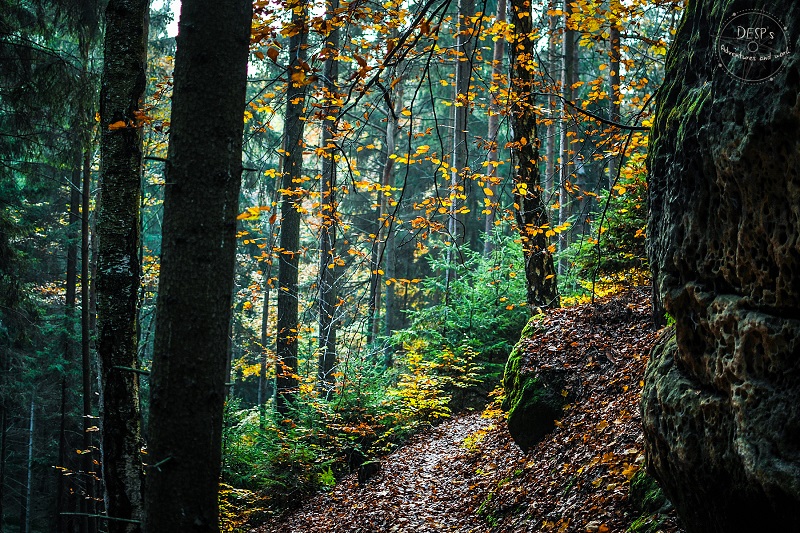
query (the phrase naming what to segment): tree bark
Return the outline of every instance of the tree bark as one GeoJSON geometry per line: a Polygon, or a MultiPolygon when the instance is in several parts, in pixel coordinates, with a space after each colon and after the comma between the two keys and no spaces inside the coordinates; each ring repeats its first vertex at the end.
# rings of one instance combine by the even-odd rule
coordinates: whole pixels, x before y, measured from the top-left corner
{"type": "Polygon", "coordinates": [[[337,330],[336,323],[337,293],[335,283],[335,247],[337,230],[336,167],[335,159],[337,148],[335,135],[338,111],[338,78],[339,64],[336,58],[339,46],[339,24],[335,14],[339,7],[339,0],[331,0],[327,7],[329,20],[334,27],[327,38],[325,45],[327,55],[324,70],[324,85],[323,90],[325,102],[322,138],[322,146],[325,151],[322,160],[322,174],[320,244],[319,289],[319,324],[317,385],[319,390],[327,397],[332,393],[335,385],[334,370],[336,362],[336,348],[337,330]]]}
{"type": "MultiPolygon", "coordinates": [[[[137,123],[145,87],[146,52],[149,0],[111,0],[107,6],[101,102],[101,182],[102,206],[97,218],[98,258],[97,289],[98,321],[98,349],[101,377],[101,395],[102,462],[106,511],[110,517],[137,521],[143,518],[143,474],[140,452],[142,446],[138,375],[121,368],[138,368],[137,307],[140,278],[140,218],[142,157],[140,128],[137,123]]],[[[110,533],[133,533],[141,530],[140,524],[109,520],[107,526],[110,533]]]]}
{"type": "Polygon", "coordinates": [[[94,495],[94,489],[96,472],[94,468],[92,434],[90,429],[93,425],[92,401],[91,336],[90,295],[90,215],[91,178],[90,161],[91,155],[88,149],[84,152],[82,175],[82,198],[81,219],[82,223],[81,248],[81,359],[83,428],[82,439],[82,466],[85,483],[85,493],[81,501],[81,512],[85,514],[81,523],[81,532],[86,533],[96,532],[96,521],[88,516],[95,514],[94,495]]]}
{"type": "Polygon", "coordinates": [[[292,10],[291,28],[293,33],[289,41],[290,62],[286,72],[287,84],[287,104],[284,131],[284,154],[282,176],[281,222],[277,310],[276,409],[285,416],[297,393],[299,315],[298,304],[298,275],[301,219],[298,207],[302,199],[302,186],[297,183],[301,178],[305,144],[303,138],[305,121],[300,119],[304,116],[308,80],[307,63],[307,32],[305,28],[308,8],[306,0],[290,0],[286,7],[292,10]]]}
{"type": "Polygon", "coordinates": [[[473,26],[470,20],[474,13],[474,0],[458,0],[458,21],[456,43],[455,89],[453,111],[453,139],[451,161],[450,206],[448,220],[448,235],[452,243],[447,252],[446,290],[448,290],[456,272],[453,267],[459,247],[464,244],[466,236],[465,224],[460,215],[463,203],[469,195],[468,189],[471,183],[471,177],[467,166],[468,152],[468,138],[467,125],[470,106],[469,95],[470,78],[472,71],[472,60],[474,41],[471,31],[473,26]]]}
{"type": "MultiPolygon", "coordinates": [[[[563,224],[568,221],[571,215],[571,196],[569,191],[575,151],[573,146],[576,139],[572,125],[571,111],[568,102],[574,102],[575,64],[575,46],[576,32],[573,28],[569,18],[574,9],[570,0],[564,0],[564,22],[562,68],[562,91],[560,145],[559,186],[559,224],[563,224]]],[[[569,245],[569,232],[563,231],[558,234],[559,251],[564,252],[569,245]]],[[[558,264],[558,275],[566,275],[568,267],[567,259],[562,255],[558,264]]]]}
{"type": "MultiPolygon", "coordinates": [[[[69,228],[67,248],[64,343],[64,361],[67,369],[62,377],[61,390],[58,466],[63,468],[74,469],[72,454],[67,453],[70,448],[67,436],[68,414],[69,395],[67,393],[67,374],[75,363],[76,348],[74,336],[77,287],[78,245],[80,239],[81,171],[81,152],[79,148],[69,181],[69,228]]],[[[63,471],[57,469],[56,522],[57,533],[64,533],[69,526],[69,519],[61,513],[66,512],[67,490],[66,477],[63,471]]],[[[79,141],[76,145],[80,147],[79,141]]]]}
{"type": "Polygon", "coordinates": [[[514,101],[511,117],[513,132],[512,146],[513,166],[516,170],[515,183],[515,195],[516,219],[522,241],[527,285],[527,302],[530,307],[559,307],[559,298],[553,260],[544,229],[548,224],[547,210],[541,199],[542,188],[539,179],[537,118],[535,103],[536,88],[533,73],[535,62],[535,47],[530,4],[527,0],[511,0],[511,14],[514,27],[514,42],[512,46],[512,61],[511,84],[514,101]]]}
{"type": "Polygon", "coordinates": [[[252,5],[248,0],[183,0],[177,42],[168,166],[165,190],[161,270],[158,299],[151,391],[145,506],[145,530],[152,533],[171,531],[219,532],[218,489],[221,467],[222,422],[225,393],[226,353],[231,311],[236,242],[236,219],[241,181],[243,118],[252,5]]]}
{"type": "MultiPolygon", "coordinates": [[[[558,135],[559,129],[556,120],[558,109],[558,99],[554,92],[548,98],[549,120],[546,127],[546,154],[543,201],[547,207],[550,219],[554,221],[558,220],[558,211],[551,208],[558,195],[555,189],[555,178],[557,170],[556,164],[558,144],[558,135]]],[[[548,66],[551,78],[560,71],[556,35],[558,23],[558,16],[553,15],[548,17],[549,34],[548,39],[548,66]]],[[[548,9],[557,10],[556,0],[549,0],[548,9]]],[[[553,92],[557,86],[554,80],[553,92]]]]}
{"type": "MultiPolygon", "coordinates": [[[[486,215],[485,226],[484,256],[489,256],[494,248],[492,237],[494,230],[496,210],[495,206],[497,193],[497,164],[499,160],[498,145],[499,120],[501,109],[496,93],[491,94],[487,131],[487,140],[489,144],[489,151],[487,156],[488,168],[486,185],[491,194],[487,196],[490,205],[485,206],[486,215]]],[[[502,36],[494,42],[493,52],[492,75],[492,84],[502,85],[503,69],[503,59],[505,51],[505,40],[502,36]]],[[[500,24],[505,23],[507,19],[507,0],[498,0],[496,16],[496,21],[500,24]]]]}
{"type": "MultiPolygon", "coordinates": [[[[609,30],[610,50],[610,75],[609,79],[610,89],[609,93],[611,101],[610,110],[610,120],[619,123],[621,118],[621,101],[622,95],[620,90],[621,80],[620,72],[621,56],[621,38],[619,24],[617,21],[613,21],[609,30]]],[[[609,162],[608,189],[611,190],[619,170],[619,162],[621,159],[621,155],[611,155],[609,162]]]]}
{"type": "Polygon", "coordinates": [[[29,417],[29,429],[27,450],[28,454],[26,465],[27,465],[27,472],[24,501],[21,507],[21,518],[20,523],[22,532],[27,533],[31,533],[31,524],[32,514],[31,509],[33,485],[34,430],[35,426],[35,394],[31,394],[29,417]]]}

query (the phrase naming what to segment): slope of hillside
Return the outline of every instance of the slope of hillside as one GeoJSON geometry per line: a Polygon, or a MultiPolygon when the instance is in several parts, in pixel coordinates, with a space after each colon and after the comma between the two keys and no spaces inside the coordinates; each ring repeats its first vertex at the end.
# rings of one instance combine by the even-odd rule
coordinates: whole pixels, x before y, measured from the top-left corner
{"type": "Polygon", "coordinates": [[[635,290],[588,305],[550,311],[538,321],[531,336],[521,341],[525,366],[532,370],[553,364],[568,371],[565,394],[574,399],[553,431],[527,453],[523,453],[510,438],[502,412],[493,404],[485,412],[462,415],[413,438],[408,444],[382,460],[381,472],[360,486],[354,474],[343,480],[330,492],[317,495],[292,513],[262,526],[257,532],[420,532],[424,531],[483,532],[555,531],[560,532],[624,532],[636,522],[638,531],[680,533],[674,514],[666,505],[656,512],[659,502],[642,512],[629,496],[631,480],[638,480],[644,461],[638,402],[647,355],[656,335],[649,326],[650,308],[647,290],[635,290]]]}

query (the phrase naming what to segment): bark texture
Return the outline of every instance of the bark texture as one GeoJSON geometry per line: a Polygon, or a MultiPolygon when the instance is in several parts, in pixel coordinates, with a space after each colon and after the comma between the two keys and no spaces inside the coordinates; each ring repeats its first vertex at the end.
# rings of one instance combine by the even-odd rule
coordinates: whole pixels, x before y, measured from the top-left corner
{"type": "Polygon", "coordinates": [[[161,266],[151,388],[146,503],[146,532],[155,533],[170,531],[193,532],[219,532],[218,487],[220,477],[222,421],[236,241],[236,223],[241,176],[243,118],[252,5],[248,0],[183,0],[177,42],[169,153],[165,192],[161,266]]]}
{"type": "MultiPolygon", "coordinates": [[[[659,93],[649,156],[651,209],[648,233],[656,296],[675,320],[675,330],[664,336],[653,351],[644,386],[642,406],[648,464],[675,505],[689,533],[800,531],[800,172],[800,57],[796,53],[800,31],[800,5],[790,0],[744,2],[704,0],[690,2],[668,58],[665,82],[659,93]],[[764,8],[784,26],[791,50],[771,81],[747,82],[762,66],[741,70],[737,78],[722,67],[715,37],[724,34],[725,21],[744,8],[764,8]]],[[[733,60],[728,66],[745,67],[744,60],[733,60]]],[[[773,49],[781,49],[781,42],[771,42],[773,49]]],[[[758,26],[770,21],[753,19],[758,26]]]]}
{"type": "Polygon", "coordinates": [[[323,123],[322,145],[325,150],[322,162],[322,200],[319,243],[320,247],[319,294],[318,385],[320,391],[327,396],[332,393],[335,385],[334,369],[336,362],[336,349],[337,327],[336,321],[337,297],[334,259],[337,231],[337,214],[336,181],[337,176],[336,159],[338,154],[336,133],[339,109],[338,80],[339,65],[336,57],[339,47],[339,21],[336,13],[339,8],[339,0],[331,0],[327,6],[328,18],[334,26],[326,41],[327,56],[324,69],[324,90],[326,118],[323,123]]]}
{"type": "Polygon", "coordinates": [[[276,408],[281,414],[285,415],[298,390],[298,338],[299,324],[298,293],[300,241],[300,214],[298,207],[303,197],[301,181],[305,143],[303,139],[305,104],[309,72],[307,62],[307,31],[305,27],[307,15],[307,5],[304,0],[289,0],[287,7],[292,9],[292,23],[293,32],[289,44],[289,65],[287,69],[288,82],[286,116],[284,130],[284,153],[282,179],[281,220],[277,307],[277,329],[276,408]]]}
{"type": "MultiPolygon", "coordinates": [[[[137,304],[140,276],[139,252],[140,244],[139,214],[142,164],[141,137],[137,117],[145,87],[147,32],[149,4],[148,0],[111,0],[107,6],[101,102],[101,210],[96,224],[99,250],[97,280],[98,330],[98,352],[100,364],[101,391],[102,464],[106,510],[110,517],[134,520],[143,519],[143,473],[140,452],[142,446],[138,375],[121,369],[138,367],[137,304]]],[[[107,523],[108,531],[116,533],[141,531],[140,524],[112,520],[107,523]]]]}
{"type": "Polygon", "coordinates": [[[533,75],[536,61],[534,52],[535,36],[532,29],[531,4],[525,0],[511,0],[511,20],[515,29],[512,58],[512,87],[514,98],[511,120],[513,131],[513,162],[516,173],[515,182],[515,198],[516,217],[522,241],[527,285],[527,304],[532,307],[559,307],[560,303],[552,254],[548,248],[548,241],[545,232],[549,223],[546,209],[542,201],[542,189],[540,185],[538,162],[539,158],[539,144],[535,103],[535,91],[533,75]]]}

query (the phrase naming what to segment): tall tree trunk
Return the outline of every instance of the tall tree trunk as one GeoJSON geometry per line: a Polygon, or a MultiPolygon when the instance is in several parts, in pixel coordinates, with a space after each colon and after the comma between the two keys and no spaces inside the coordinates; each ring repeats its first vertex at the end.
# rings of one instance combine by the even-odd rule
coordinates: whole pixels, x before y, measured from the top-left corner
{"type": "Polygon", "coordinates": [[[32,393],[31,397],[29,415],[29,429],[27,450],[28,454],[26,465],[27,467],[27,474],[24,500],[21,506],[21,516],[20,523],[22,532],[27,533],[31,533],[31,526],[32,514],[31,509],[32,505],[33,475],[34,439],[35,417],[35,399],[36,395],[32,393]]]}
{"type": "MultiPolygon", "coordinates": [[[[140,279],[140,217],[142,160],[141,137],[137,119],[145,87],[146,52],[149,0],[111,0],[107,6],[101,102],[101,183],[102,207],[97,217],[98,261],[97,289],[98,317],[98,353],[100,362],[102,451],[102,462],[106,511],[110,517],[131,520],[143,520],[143,474],[140,452],[142,446],[138,375],[130,370],[138,366],[137,308],[140,279]]],[[[109,533],[134,533],[141,530],[140,524],[109,520],[107,526],[109,533]]]]}
{"type": "Polygon", "coordinates": [[[456,50],[455,89],[453,111],[453,139],[451,159],[450,207],[448,219],[448,234],[452,244],[447,251],[446,290],[448,290],[455,275],[455,270],[452,266],[455,262],[458,249],[464,244],[466,235],[464,219],[460,216],[463,203],[469,195],[468,189],[472,180],[467,166],[468,150],[468,136],[467,125],[470,105],[469,94],[474,39],[471,33],[474,24],[470,20],[474,13],[474,0],[458,0],[458,20],[456,42],[456,50]]]}
{"type": "MultiPolygon", "coordinates": [[[[572,111],[568,103],[574,103],[575,63],[575,45],[576,33],[570,20],[570,16],[574,9],[570,0],[564,0],[564,22],[562,68],[562,94],[560,143],[559,190],[559,223],[564,224],[571,217],[571,208],[570,179],[573,167],[575,134],[572,124],[572,111]]],[[[559,235],[559,251],[563,252],[569,245],[569,231],[562,231],[559,235]]],[[[568,267],[568,261],[562,254],[558,266],[558,274],[562,276],[566,274],[568,267]]]]}
{"type": "Polygon", "coordinates": [[[92,409],[92,374],[90,349],[91,345],[90,286],[90,217],[91,171],[90,166],[91,154],[87,147],[84,153],[82,174],[81,243],[81,356],[83,429],[82,438],[82,466],[85,483],[85,494],[81,500],[81,511],[84,515],[81,524],[81,532],[86,533],[96,532],[96,521],[88,516],[95,514],[94,493],[96,472],[94,467],[92,435],[91,427],[94,425],[92,409]]]}
{"type": "MultiPolygon", "coordinates": [[[[403,107],[403,96],[402,83],[397,82],[395,91],[389,96],[394,109],[387,109],[387,124],[385,132],[385,141],[386,151],[381,172],[381,189],[379,193],[377,217],[377,227],[375,243],[373,250],[373,304],[372,339],[376,339],[382,330],[387,335],[395,318],[391,315],[396,311],[391,301],[388,293],[393,293],[393,289],[387,285],[383,321],[381,322],[381,310],[384,297],[382,280],[384,276],[390,279],[395,276],[388,271],[395,269],[388,264],[394,261],[394,241],[393,237],[394,229],[394,209],[390,209],[390,197],[391,191],[394,186],[394,159],[391,157],[396,148],[398,121],[394,118],[399,115],[403,107]]],[[[391,363],[391,354],[387,350],[384,363],[391,363]]],[[[391,39],[397,39],[397,32],[393,31],[391,39]]]]}
{"type": "MultiPolygon", "coordinates": [[[[621,118],[621,101],[622,95],[620,90],[621,80],[620,72],[621,60],[621,39],[619,21],[613,20],[609,31],[610,51],[610,75],[609,79],[610,89],[609,93],[611,101],[610,110],[610,119],[615,122],[619,123],[621,118]]],[[[610,192],[618,172],[621,155],[612,155],[609,161],[608,188],[610,192]]]]}
{"type": "Polygon", "coordinates": [[[339,0],[330,0],[327,8],[329,21],[334,25],[325,43],[327,53],[324,70],[324,108],[325,118],[323,122],[322,145],[324,152],[322,163],[322,184],[320,240],[319,293],[319,330],[318,351],[319,355],[317,376],[318,388],[326,397],[330,395],[335,385],[334,370],[336,362],[336,347],[337,331],[335,314],[337,307],[337,297],[334,264],[337,222],[336,179],[336,162],[337,142],[335,136],[338,111],[338,74],[339,22],[336,15],[339,5],[339,0]]]}
{"type": "MultiPolygon", "coordinates": [[[[269,317],[270,284],[271,272],[271,264],[264,275],[263,293],[263,307],[262,311],[260,340],[261,350],[258,389],[259,422],[262,430],[266,428],[266,419],[265,404],[267,400],[267,377],[266,379],[269,352],[268,347],[269,337],[268,333],[269,317]]],[[[270,225],[270,242],[269,250],[272,248],[271,233],[272,235],[272,225],[270,225]]]]}
{"type": "MultiPolygon", "coordinates": [[[[492,237],[494,230],[496,216],[497,186],[499,181],[497,167],[499,159],[498,145],[499,119],[501,111],[500,104],[497,97],[498,91],[491,95],[487,132],[487,140],[489,144],[489,151],[487,156],[488,166],[486,185],[491,194],[487,194],[488,204],[483,207],[486,215],[485,226],[484,256],[489,256],[494,248],[492,237]]],[[[505,49],[505,39],[500,35],[494,43],[493,52],[492,75],[491,83],[500,87],[503,83],[503,60],[505,49]]],[[[507,0],[498,0],[496,18],[497,24],[504,24],[507,19],[507,0]]]]}
{"type": "Polygon", "coordinates": [[[511,0],[512,22],[514,26],[514,42],[511,47],[512,53],[511,87],[516,105],[511,111],[513,158],[512,168],[518,168],[515,178],[515,190],[516,218],[522,240],[527,286],[527,302],[530,307],[559,307],[559,298],[553,260],[543,228],[548,224],[547,210],[541,199],[542,188],[539,180],[537,119],[535,96],[536,87],[531,65],[535,64],[535,37],[533,33],[530,3],[525,0],[511,0]]]}
{"type": "MultiPolygon", "coordinates": [[[[79,226],[81,219],[80,213],[81,197],[81,170],[82,160],[79,148],[69,182],[69,227],[67,250],[64,343],[64,359],[67,369],[62,377],[59,433],[58,466],[67,469],[72,469],[70,448],[67,436],[69,398],[66,373],[70,371],[75,362],[76,348],[74,343],[75,315],[77,289],[78,243],[81,234],[79,226]]],[[[56,470],[58,478],[56,500],[56,529],[58,533],[66,533],[70,519],[61,513],[66,512],[67,498],[66,477],[63,471],[56,470]]]]}
{"type": "MultiPolygon", "coordinates": [[[[7,431],[8,429],[8,422],[7,409],[4,402],[0,402],[0,530],[4,529],[3,528],[5,513],[4,503],[5,489],[6,465],[7,431]]],[[[0,363],[0,369],[4,375],[6,370],[5,363],[5,356],[0,363]]]]}
{"type": "MultiPolygon", "coordinates": [[[[555,186],[556,165],[558,142],[558,133],[560,129],[557,124],[556,118],[559,107],[557,98],[555,94],[551,94],[548,98],[549,119],[546,128],[546,154],[543,201],[547,207],[550,220],[558,221],[558,211],[551,208],[558,196],[555,186]]],[[[557,75],[555,73],[560,72],[556,34],[558,23],[558,15],[552,15],[547,18],[549,28],[547,54],[550,77],[557,75]]],[[[556,0],[549,0],[548,9],[554,12],[557,8],[556,0]]]]}
{"type": "Polygon", "coordinates": [[[151,390],[145,504],[145,530],[151,533],[171,531],[219,532],[218,491],[221,469],[222,423],[225,394],[226,352],[231,313],[236,243],[236,219],[241,181],[243,119],[252,6],[250,0],[183,0],[181,11],[175,65],[168,169],[165,190],[161,270],[158,299],[151,390]]]}
{"type": "Polygon", "coordinates": [[[303,196],[301,186],[297,184],[302,176],[303,153],[305,146],[303,138],[305,121],[300,119],[304,116],[307,87],[307,34],[305,28],[308,6],[306,0],[290,0],[286,7],[292,11],[291,25],[294,29],[289,41],[290,62],[286,72],[287,82],[287,102],[284,132],[284,154],[282,175],[281,225],[277,309],[277,328],[276,407],[279,413],[285,415],[298,390],[298,344],[299,326],[298,277],[301,217],[298,208],[303,196]]]}

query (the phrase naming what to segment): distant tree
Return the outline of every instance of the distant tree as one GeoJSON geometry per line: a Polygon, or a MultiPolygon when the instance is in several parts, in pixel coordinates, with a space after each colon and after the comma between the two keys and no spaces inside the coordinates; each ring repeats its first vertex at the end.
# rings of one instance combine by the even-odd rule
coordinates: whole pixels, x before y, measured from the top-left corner
{"type": "Polygon", "coordinates": [[[161,266],[151,382],[145,526],[146,532],[219,532],[218,491],[221,467],[222,425],[236,240],[236,221],[241,181],[243,120],[252,7],[250,0],[183,0],[175,61],[170,139],[165,191],[161,266]]]}
{"type": "MultiPolygon", "coordinates": [[[[97,283],[98,303],[98,351],[101,373],[101,396],[102,462],[106,510],[110,517],[134,520],[143,519],[143,474],[140,455],[141,446],[138,375],[133,371],[138,365],[137,305],[140,281],[139,251],[140,247],[139,211],[141,200],[142,149],[141,128],[141,99],[144,94],[149,0],[110,0],[106,10],[106,26],[100,112],[101,120],[101,205],[97,225],[99,251],[97,283]]],[[[107,523],[108,531],[118,533],[140,531],[139,524],[112,520],[107,523]]]]}

